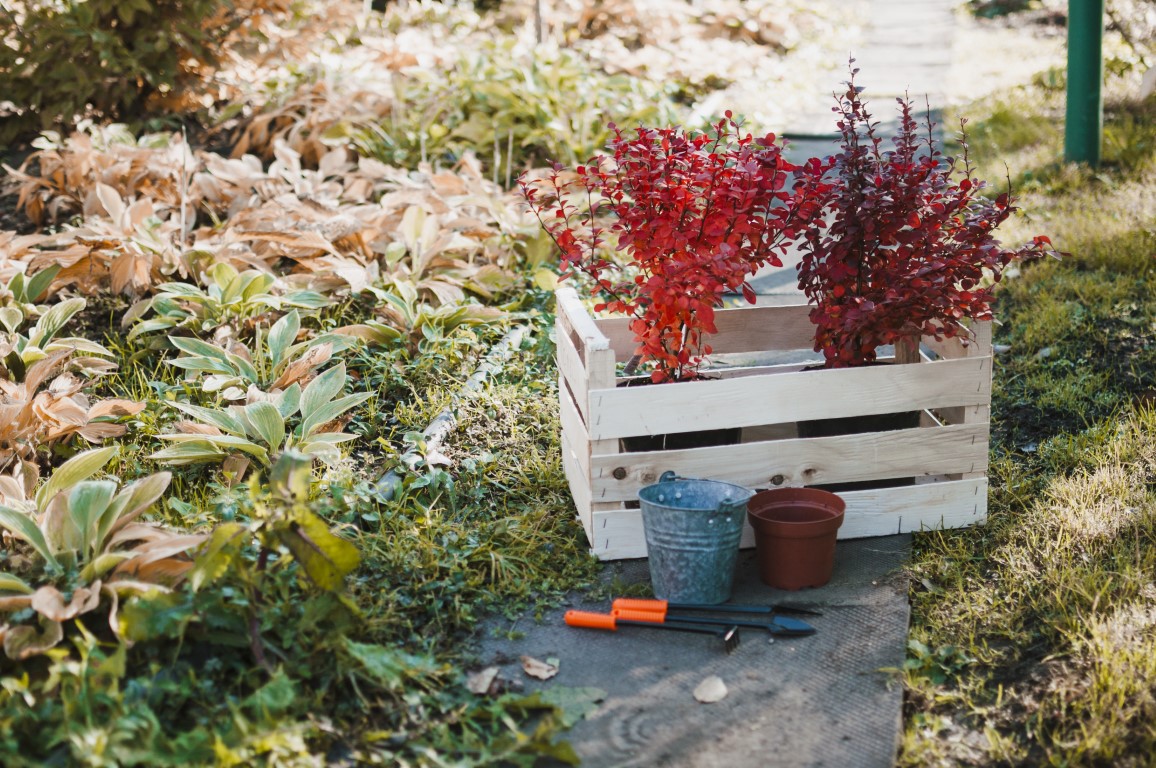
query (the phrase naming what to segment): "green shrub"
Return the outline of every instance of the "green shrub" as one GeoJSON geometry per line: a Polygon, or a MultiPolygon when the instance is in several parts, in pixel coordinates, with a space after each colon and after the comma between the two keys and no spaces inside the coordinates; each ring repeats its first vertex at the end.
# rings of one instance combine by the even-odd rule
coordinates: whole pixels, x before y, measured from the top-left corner
{"type": "Polygon", "coordinates": [[[577,54],[564,49],[521,49],[510,41],[485,44],[463,56],[448,72],[427,71],[397,81],[398,103],[387,122],[347,128],[356,147],[363,154],[406,168],[426,159],[451,165],[468,151],[474,151],[495,179],[516,176],[525,168],[557,161],[570,166],[583,161],[604,147],[609,135],[607,124],[610,120],[628,128],[638,125],[668,125],[678,120],[669,87],[629,76],[607,74],[577,54]]]}
{"type": "Polygon", "coordinates": [[[0,6],[7,30],[0,41],[0,94],[10,103],[7,114],[0,110],[0,143],[39,130],[70,123],[90,112],[106,118],[137,114],[152,95],[173,94],[210,71],[216,59],[215,51],[237,19],[228,0],[20,0],[0,6]]]}

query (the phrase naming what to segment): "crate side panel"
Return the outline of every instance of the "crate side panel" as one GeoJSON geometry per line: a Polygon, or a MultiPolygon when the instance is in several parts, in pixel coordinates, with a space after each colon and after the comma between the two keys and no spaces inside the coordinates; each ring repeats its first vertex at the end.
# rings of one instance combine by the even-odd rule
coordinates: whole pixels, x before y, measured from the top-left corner
{"type": "Polygon", "coordinates": [[[574,397],[568,392],[560,389],[559,396],[559,416],[562,437],[574,450],[580,469],[589,480],[591,467],[591,443],[587,429],[581,418],[574,397]]]}
{"type": "Polygon", "coordinates": [[[584,447],[577,447],[572,445],[568,435],[564,434],[561,443],[561,454],[563,469],[568,484],[578,517],[586,532],[588,541],[594,542],[591,493],[591,486],[588,474],[583,472],[578,456],[584,447]]]}
{"type": "MultiPolygon", "coordinates": [[[[889,535],[924,530],[962,527],[981,523],[986,519],[987,503],[987,483],[985,479],[972,479],[843,494],[847,504],[844,523],[838,533],[839,539],[847,539],[889,535]]],[[[646,546],[640,510],[620,510],[593,513],[594,534],[592,552],[602,560],[646,557],[646,546]]],[[[747,525],[740,547],[753,546],[753,533],[747,525]]]]}
{"type": "Polygon", "coordinates": [[[646,545],[640,509],[617,509],[595,512],[592,525],[591,552],[598,558],[604,560],[614,560],[646,557],[646,545]]]}
{"type": "Polygon", "coordinates": [[[710,478],[754,488],[766,488],[774,485],[797,486],[986,471],[988,457],[987,424],[970,424],[804,439],[788,439],[679,450],[592,457],[593,499],[619,502],[636,498],[638,489],[655,482],[664,471],[671,470],[682,476],[710,478]]]}
{"type": "Polygon", "coordinates": [[[559,387],[560,397],[568,395],[573,397],[583,420],[587,419],[589,408],[589,377],[584,363],[570,336],[560,324],[556,333],[556,360],[560,376],[559,387]]]}
{"type": "Polygon", "coordinates": [[[991,359],[986,357],[913,364],[825,370],[614,389],[591,390],[591,417],[587,422],[594,439],[749,426],[968,405],[985,405],[990,401],[991,359]]]}
{"type": "Polygon", "coordinates": [[[931,483],[906,487],[848,492],[842,495],[847,504],[845,521],[839,532],[839,538],[856,538],[939,529],[959,528],[981,523],[986,519],[987,505],[987,479],[981,477],[968,479],[931,483]]]}

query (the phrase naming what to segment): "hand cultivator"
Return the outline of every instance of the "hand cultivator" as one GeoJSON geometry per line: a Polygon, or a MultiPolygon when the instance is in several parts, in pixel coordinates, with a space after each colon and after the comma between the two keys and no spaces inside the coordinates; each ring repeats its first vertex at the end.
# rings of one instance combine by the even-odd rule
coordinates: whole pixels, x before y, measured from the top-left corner
{"type": "Polygon", "coordinates": [[[687,626],[659,623],[648,620],[636,620],[629,618],[621,618],[613,614],[603,614],[592,612],[570,610],[565,613],[565,621],[568,626],[615,631],[620,627],[626,626],[713,635],[723,641],[724,650],[730,655],[740,644],[739,627],[735,625],[725,626],[716,629],[704,626],[687,626]]]}

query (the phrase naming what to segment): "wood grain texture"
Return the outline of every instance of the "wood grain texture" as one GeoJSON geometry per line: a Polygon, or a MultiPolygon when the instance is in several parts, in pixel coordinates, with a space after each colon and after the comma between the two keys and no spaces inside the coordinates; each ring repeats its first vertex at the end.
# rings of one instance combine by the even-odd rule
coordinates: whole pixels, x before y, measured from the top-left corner
{"type": "Polygon", "coordinates": [[[752,488],[768,488],[776,485],[797,486],[966,473],[984,473],[988,460],[988,424],[961,425],[802,439],[789,439],[700,448],[592,457],[591,461],[592,499],[598,502],[635,500],[639,489],[653,483],[668,469],[686,477],[707,477],[752,488]]]}
{"type": "MultiPolygon", "coordinates": [[[[918,531],[962,527],[982,523],[987,517],[987,480],[981,478],[841,494],[847,503],[844,523],[838,534],[840,539],[860,538],[918,531]]],[[[646,557],[646,546],[640,510],[619,510],[594,512],[591,550],[594,555],[604,560],[646,557]]],[[[753,546],[753,532],[746,526],[740,547],[753,546]]]]}
{"type": "Polygon", "coordinates": [[[985,405],[990,401],[991,359],[986,357],[939,361],[924,364],[807,371],[802,373],[746,377],[629,388],[590,391],[590,416],[587,423],[592,439],[728,428],[970,405],[985,405]]]}

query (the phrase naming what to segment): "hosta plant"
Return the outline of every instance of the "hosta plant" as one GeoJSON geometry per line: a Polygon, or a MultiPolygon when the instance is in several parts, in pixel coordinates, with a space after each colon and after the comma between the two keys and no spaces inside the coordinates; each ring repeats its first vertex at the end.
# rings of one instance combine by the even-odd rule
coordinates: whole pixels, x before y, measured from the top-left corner
{"type": "Polygon", "coordinates": [[[62,641],[65,622],[104,607],[112,633],[119,634],[117,610],[121,597],[166,591],[179,584],[194,563],[187,553],[205,540],[205,536],[179,533],[137,520],[163,495],[171,479],[168,473],[156,473],[121,487],[113,480],[90,480],[117,453],[115,446],[85,451],[62,464],[43,485],[37,487],[37,474],[24,468],[0,477],[0,527],[5,533],[8,556],[0,573],[0,637],[7,657],[19,660],[44,652],[62,641]]]}
{"type": "Polygon", "coordinates": [[[445,335],[460,327],[504,322],[507,316],[501,309],[472,303],[444,304],[435,307],[420,299],[417,287],[407,281],[396,281],[383,289],[375,290],[375,295],[381,300],[375,310],[382,320],[372,319],[362,323],[338,328],[336,332],[358,337],[370,343],[402,348],[411,354],[417,352],[423,341],[445,335]]]}
{"type": "Polygon", "coordinates": [[[963,136],[961,157],[945,160],[933,142],[930,117],[923,128],[916,123],[909,99],[899,99],[900,127],[887,150],[855,84],[853,68],[847,89],[838,100],[841,152],[833,156],[834,185],[826,167],[815,163],[802,169],[801,182],[816,195],[824,225],[807,228],[801,238],[800,286],[813,306],[809,316],[816,327],[815,350],[823,352],[827,367],[857,366],[875,361],[878,346],[896,343],[910,345],[920,336],[952,337],[969,335],[966,319],[990,320],[993,284],[1012,260],[1055,253],[1048,238],[1040,235],[1019,249],[1005,249],[992,232],[1016,210],[1009,192],[983,197],[986,183],[974,177],[963,136]]]}
{"type": "Polygon", "coordinates": [[[86,300],[75,296],[44,308],[33,307],[26,303],[14,303],[0,308],[0,363],[7,379],[18,382],[23,380],[30,365],[54,353],[74,353],[70,360],[70,367],[91,374],[106,373],[116,368],[114,363],[99,358],[111,357],[112,353],[101,344],[81,337],[57,337],[66,324],[86,307],[86,300]],[[40,314],[30,328],[24,327],[34,314],[40,314]]]}
{"type": "Polygon", "coordinates": [[[126,426],[116,422],[119,418],[139,413],[144,407],[144,403],[115,398],[92,402],[83,391],[86,382],[66,370],[71,353],[67,351],[57,351],[31,364],[21,381],[13,381],[0,377],[0,466],[10,466],[17,461],[36,463],[47,461],[50,449],[57,444],[78,437],[93,443],[124,434],[126,426]]]}
{"type": "Polygon", "coordinates": [[[355,439],[355,435],[342,432],[333,424],[348,411],[371,397],[370,393],[340,395],[348,380],[344,363],[317,376],[303,388],[295,383],[282,392],[265,400],[220,408],[207,408],[177,402],[172,405],[192,419],[179,422],[176,433],[159,436],[173,444],[149,457],[162,462],[179,465],[229,462],[225,470],[238,480],[253,459],[265,468],[271,466],[281,454],[290,449],[330,464],[340,459],[339,444],[355,439]]]}
{"type": "Polygon", "coordinates": [[[257,270],[239,271],[230,265],[218,262],[209,268],[205,277],[206,288],[183,282],[171,282],[158,285],[158,293],[150,300],[140,305],[126,319],[131,320],[151,310],[153,316],[135,323],[128,335],[130,339],[145,334],[183,329],[199,336],[206,335],[227,324],[242,326],[255,324],[256,319],[270,313],[292,308],[316,310],[328,305],[330,301],[317,292],[306,290],[283,290],[273,275],[257,270]]]}
{"type": "Polygon", "coordinates": [[[167,363],[187,371],[188,377],[199,381],[203,391],[230,401],[246,399],[252,402],[264,395],[282,392],[294,384],[303,385],[336,354],[356,345],[359,341],[350,335],[331,333],[296,342],[301,326],[299,312],[295,308],[266,330],[262,325],[256,328],[253,340],[248,345],[236,340],[226,342],[224,346],[194,338],[173,336],[168,339],[183,354],[167,363]]]}
{"type": "Polygon", "coordinates": [[[704,357],[712,352],[707,337],[715,332],[714,313],[728,293],[741,292],[752,304],[755,298],[746,278],[763,265],[781,265],[782,244],[803,227],[814,209],[809,194],[789,190],[787,183],[796,167],[785,160],[773,134],[758,138],[741,134],[740,125],[729,114],[705,133],[639,127],[632,138],[613,127],[612,157],[598,157],[568,173],[559,166],[544,179],[519,182],[530,207],[560,249],[565,277],[579,272],[590,278],[593,291],[605,299],[594,307],[630,315],[641,358],[654,364],[653,381],[694,378],[704,357]],[[626,256],[625,272],[612,260],[615,249],[626,256]]]}

